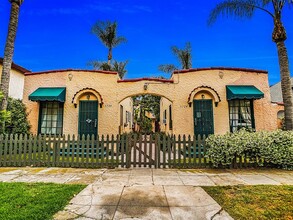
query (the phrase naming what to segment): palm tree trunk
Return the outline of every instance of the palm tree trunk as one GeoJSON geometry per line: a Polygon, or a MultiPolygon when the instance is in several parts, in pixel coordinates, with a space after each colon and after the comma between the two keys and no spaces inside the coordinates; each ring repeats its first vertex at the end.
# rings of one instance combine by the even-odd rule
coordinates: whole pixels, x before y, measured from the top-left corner
{"type": "Polygon", "coordinates": [[[285,41],[287,38],[286,31],[281,20],[281,16],[280,13],[276,13],[276,15],[274,19],[274,28],[272,36],[273,41],[276,43],[277,47],[281,79],[281,86],[284,105],[285,119],[285,129],[288,130],[293,130],[293,97],[291,81],[290,77],[289,62],[287,50],[285,45],[285,41]]]}
{"type": "Polygon", "coordinates": [[[293,130],[293,102],[292,87],[290,77],[289,64],[287,50],[284,41],[278,41],[280,42],[276,42],[277,46],[279,61],[280,70],[281,78],[281,84],[283,100],[284,104],[285,114],[285,126],[286,130],[293,130]]]}
{"type": "Polygon", "coordinates": [[[9,90],[10,70],[11,72],[12,59],[14,52],[14,45],[18,23],[19,11],[20,6],[17,2],[12,2],[11,5],[10,19],[9,21],[8,34],[5,47],[3,63],[3,68],[1,78],[0,90],[2,91],[4,96],[0,106],[1,110],[6,110],[7,108],[7,103],[9,90]]]}
{"type": "Polygon", "coordinates": [[[110,66],[111,65],[112,55],[112,48],[109,48],[108,55],[108,65],[110,66]]]}

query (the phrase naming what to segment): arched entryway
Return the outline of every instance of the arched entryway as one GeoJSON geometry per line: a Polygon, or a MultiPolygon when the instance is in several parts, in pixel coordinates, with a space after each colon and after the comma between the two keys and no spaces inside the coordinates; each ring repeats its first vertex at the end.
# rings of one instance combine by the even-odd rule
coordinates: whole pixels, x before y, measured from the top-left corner
{"type": "Polygon", "coordinates": [[[119,133],[127,133],[131,131],[135,132],[144,133],[148,134],[157,132],[172,133],[173,127],[173,118],[172,113],[173,103],[168,97],[155,93],[147,92],[142,93],[138,93],[124,97],[119,103],[119,133]]]}
{"type": "Polygon", "coordinates": [[[217,92],[213,88],[206,86],[202,86],[195,88],[190,94],[188,98],[188,103],[190,107],[193,106],[193,112],[194,130],[194,134],[203,136],[203,135],[207,136],[211,134],[214,134],[214,108],[213,106],[217,107],[219,102],[221,101],[220,97],[217,92]]]}
{"type": "Polygon", "coordinates": [[[77,109],[78,107],[78,134],[81,135],[88,135],[96,137],[98,133],[98,109],[102,107],[103,105],[103,100],[100,94],[95,90],[90,88],[86,88],[77,92],[74,96],[72,100],[72,102],[77,109]]]}

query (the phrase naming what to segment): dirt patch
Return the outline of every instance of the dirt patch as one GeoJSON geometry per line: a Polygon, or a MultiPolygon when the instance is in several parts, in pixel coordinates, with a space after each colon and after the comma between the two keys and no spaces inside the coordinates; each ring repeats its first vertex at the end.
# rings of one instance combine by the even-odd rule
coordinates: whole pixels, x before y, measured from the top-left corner
{"type": "Polygon", "coordinates": [[[82,174],[75,177],[75,178],[68,182],[66,183],[69,184],[85,184],[87,185],[92,183],[96,181],[99,176],[97,175],[84,175],[82,174]]]}
{"type": "Polygon", "coordinates": [[[9,171],[19,170],[19,168],[0,168],[0,173],[11,172],[9,171]]]}
{"type": "Polygon", "coordinates": [[[86,169],[82,169],[68,168],[54,168],[45,173],[50,174],[64,174],[68,173],[66,174],[73,173],[83,173],[87,170],[86,169]]]}
{"type": "Polygon", "coordinates": [[[35,174],[47,169],[48,168],[30,168],[25,170],[27,171],[31,174],[35,174]]]}

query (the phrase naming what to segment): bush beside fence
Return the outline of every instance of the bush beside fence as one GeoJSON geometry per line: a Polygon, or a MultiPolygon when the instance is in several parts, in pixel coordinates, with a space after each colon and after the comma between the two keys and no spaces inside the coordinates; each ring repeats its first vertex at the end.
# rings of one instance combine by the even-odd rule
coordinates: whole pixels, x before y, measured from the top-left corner
{"type": "Polygon", "coordinates": [[[240,160],[243,162],[249,161],[256,164],[258,166],[262,166],[289,169],[293,168],[293,131],[283,131],[279,130],[268,132],[269,131],[250,132],[245,130],[241,130],[234,133],[228,133],[224,135],[212,135],[208,137],[206,141],[207,145],[207,152],[206,156],[208,156],[213,167],[231,167],[235,161],[240,160]]]}

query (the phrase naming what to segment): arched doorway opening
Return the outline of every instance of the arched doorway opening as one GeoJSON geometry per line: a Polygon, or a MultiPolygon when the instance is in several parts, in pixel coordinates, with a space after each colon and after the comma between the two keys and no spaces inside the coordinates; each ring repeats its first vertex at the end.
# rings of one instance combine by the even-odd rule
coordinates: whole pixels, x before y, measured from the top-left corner
{"type": "Polygon", "coordinates": [[[277,117],[277,121],[278,129],[283,129],[284,127],[284,114],[285,116],[284,110],[280,110],[279,112],[278,110],[277,117]]]}
{"type": "Polygon", "coordinates": [[[141,94],[136,94],[126,97],[120,102],[119,107],[119,119],[120,123],[119,128],[119,133],[126,133],[131,132],[144,133],[148,134],[158,132],[164,132],[169,133],[173,130],[172,101],[168,98],[158,94],[143,93],[141,94]]]}

